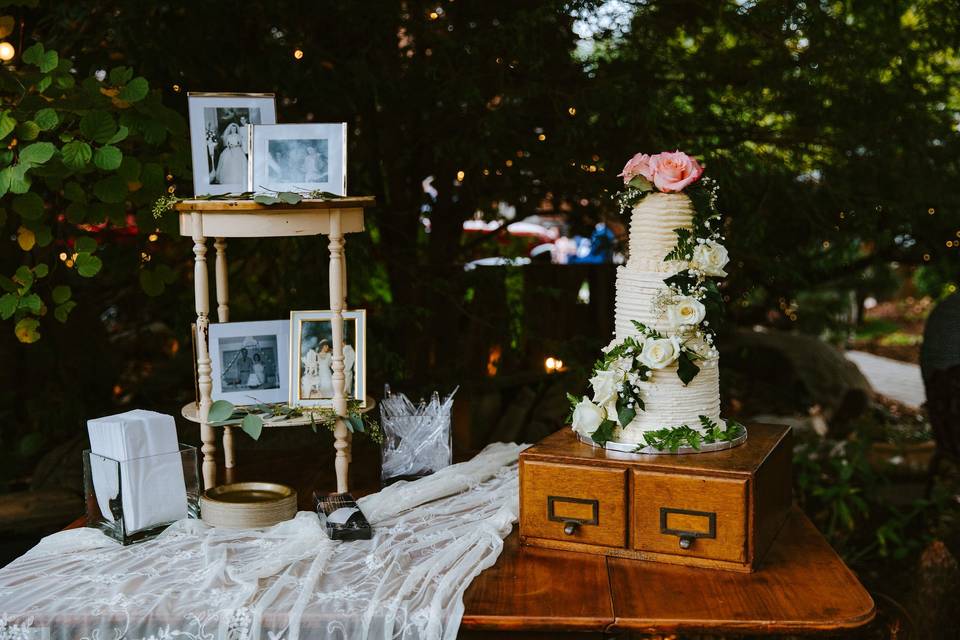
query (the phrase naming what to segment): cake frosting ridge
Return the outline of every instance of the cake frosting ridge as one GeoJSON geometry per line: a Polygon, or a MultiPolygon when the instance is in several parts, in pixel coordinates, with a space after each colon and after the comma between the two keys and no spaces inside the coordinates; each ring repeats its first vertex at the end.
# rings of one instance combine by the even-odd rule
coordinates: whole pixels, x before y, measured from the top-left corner
{"type": "Polygon", "coordinates": [[[681,445],[699,449],[701,444],[732,440],[744,432],[742,425],[720,416],[719,377],[719,356],[714,343],[714,329],[723,304],[715,279],[726,275],[727,252],[722,244],[716,202],[716,184],[708,179],[700,180],[702,169],[694,159],[681,152],[666,152],[652,156],[636,154],[620,174],[627,189],[618,197],[622,206],[632,209],[627,262],[616,270],[615,335],[594,367],[590,381],[593,397],[571,398],[573,430],[601,445],[609,442],[636,445],[638,450],[677,450],[681,445]]]}

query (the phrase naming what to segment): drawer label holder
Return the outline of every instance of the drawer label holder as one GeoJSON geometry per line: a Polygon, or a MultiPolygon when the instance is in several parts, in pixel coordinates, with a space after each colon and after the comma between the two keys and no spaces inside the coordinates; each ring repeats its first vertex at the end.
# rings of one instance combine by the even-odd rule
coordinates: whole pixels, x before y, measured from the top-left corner
{"type": "Polygon", "coordinates": [[[573,535],[578,527],[582,525],[595,525],[599,524],[599,501],[595,499],[588,499],[548,495],[547,498],[547,512],[548,520],[558,522],[564,523],[564,533],[568,535],[573,535]],[[592,517],[588,519],[558,516],[555,509],[556,503],[582,504],[591,506],[592,517]]]}
{"type": "Polygon", "coordinates": [[[660,507],[660,534],[679,536],[681,549],[689,549],[697,538],[716,538],[716,521],[717,517],[715,512],[710,512],[664,507],[660,507]],[[672,514],[706,518],[707,522],[707,531],[700,531],[675,529],[668,527],[668,517],[672,514]]]}

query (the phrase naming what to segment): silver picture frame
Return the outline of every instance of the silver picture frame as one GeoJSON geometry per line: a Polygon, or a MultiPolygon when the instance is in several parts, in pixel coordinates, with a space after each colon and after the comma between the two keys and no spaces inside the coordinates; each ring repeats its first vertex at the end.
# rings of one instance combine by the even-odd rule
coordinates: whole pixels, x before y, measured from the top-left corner
{"type": "Polygon", "coordinates": [[[315,191],[327,192],[340,196],[346,196],[347,190],[347,127],[346,123],[305,123],[292,124],[256,125],[248,128],[250,155],[247,190],[255,193],[294,192],[303,194],[315,191]]]}
{"type": "MultiPolygon", "coordinates": [[[[290,321],[289,377],[290,383],[289,406],[333,407],[332,378],[332,322],[333,312],[329,310],[312,310],[308,311],[292,311],[290,321]],[[325,352],[323,346],[324,341],[328,343],[329,350],[325,352]]],[[[347,401],[357,401],[362,409],[366,406],[366,310],[355,310],[342,311],[344,325],[345,357],[344,366],[347,401]],[[348,344],[353,350],[352,359],[347,348],[348,344]]]]}

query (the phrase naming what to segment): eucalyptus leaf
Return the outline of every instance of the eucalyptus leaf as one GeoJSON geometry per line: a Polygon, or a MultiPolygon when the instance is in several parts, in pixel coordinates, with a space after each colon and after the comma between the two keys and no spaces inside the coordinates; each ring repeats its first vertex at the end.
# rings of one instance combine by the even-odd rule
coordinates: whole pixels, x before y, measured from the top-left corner
{"type": "Polygon", "coordinates": [[[277,194],[277,198],[284,203],[293,205],[298,203],[302,201],[302,196],[299,194],[294,192],[282,191],[277,194]]]}
{"type": "Polygon", "coordinates": [[[228,420],[233,414],[235,410],[235,406],[231,402],[224,400],[218,400],[213,402],[208,412],[208,421],[212,423],[217,422],[222,422],[228,420]]]}
{"type": "Polygon", "coordinates": [[[279,198],[268,194],[258,194],[253,197],[253,202],[264,205],[271,205],[276,204],[281,201],[279,198]]]}
{"type": "Polygon", "coordinates": [[[243,419],[241,423],[241,429],[254,440],[259,440],[264,424],[263,420],[259,415],[253,414],[247,414],[243,419]]]}

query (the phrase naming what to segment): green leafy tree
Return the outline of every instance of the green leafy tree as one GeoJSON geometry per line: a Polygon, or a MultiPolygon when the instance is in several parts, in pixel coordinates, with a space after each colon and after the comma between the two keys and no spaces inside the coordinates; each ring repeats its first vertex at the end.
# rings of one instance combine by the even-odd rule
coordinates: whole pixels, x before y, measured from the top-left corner
{"type": "MultiPolygon", "coordinates": [[[[73,62],[38,42],[23,51],[21,57],[0,73],[0,225],[14,237],[18,251],[4,251],[0,276],[0,320],[11,322],[19,342],[36,343],[48,316],[63,324],[80,301],[73,295],[80,281],[97,276],[103,267],[101,243],[136,228],[149,233],[156,227],[149,211],[154,200],[168,189],[167,175],[183,173],[182,142],[186,134],[182,116],[162,105],[158,92],[151,92],[148,81],[124,65],[79,78],[73,62]]],[[[158,293],[175,275],[169,267],[153,269],[142,266],[139,278],[148,293],[158,293]]]]}

